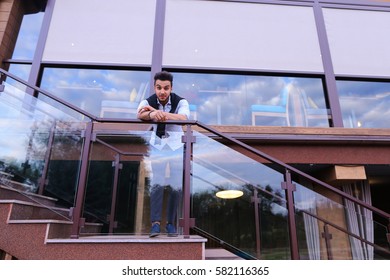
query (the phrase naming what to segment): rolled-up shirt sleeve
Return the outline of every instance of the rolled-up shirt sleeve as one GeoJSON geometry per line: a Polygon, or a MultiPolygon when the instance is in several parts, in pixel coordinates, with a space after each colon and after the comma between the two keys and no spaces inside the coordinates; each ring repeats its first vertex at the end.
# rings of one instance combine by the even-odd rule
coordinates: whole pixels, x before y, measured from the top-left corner
{"type": "Polygon", "coordinates": [[[187,100],[183,99],[179,101],[177,109],[177,114],[185,115],[187,118],[188,120],[190,117],[190,113],[189,104],[187,100]]]}

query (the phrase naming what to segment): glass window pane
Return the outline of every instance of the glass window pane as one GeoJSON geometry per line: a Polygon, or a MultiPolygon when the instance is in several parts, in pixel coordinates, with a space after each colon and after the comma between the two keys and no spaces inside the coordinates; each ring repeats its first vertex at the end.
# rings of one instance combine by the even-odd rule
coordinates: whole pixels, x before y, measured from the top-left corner
{"type": "Polygon", "coordinates": [[[106,70],[86,69],[73,69],[45,68],[43,74],[41,88],[82,109],[96,116],[105,117],[130,118],[135,118],[138,104],[141,99],[149,95],[149,85],[150,73],[145,71],[106,70]]]}
{"type": "Polygon", "coordinates": [[[320,126],[329,127],[329,112],[327,108],[321,79],[309,78],[276,77],[268,76],[242,75],[217,74],[174,73],[174,81],[173,90],[178,94],[186,98],[189,102],[193,117],[206,124],[221,125],[250,125],[273,126],[320,126]]]}
{"type": "Polygon", "coordinates": [[[155,12],[155,1],[133,0],[132,1],[124,0],[107,1],[101,0],[57,0],[55,6],[43,57],[43,61],[56,61],[118,63],[145,64],[150,65],[152,49],[155,12]]]}
{"type": "Polygon", "coordinates": [[[33,59],[40,31],[43,19],[44,13],[40,12],[41,13],[34,14],[24,15],[20,30],[18,36],[14,51],[12,58],[15,59],[27,59],[31,60],[33,59]]]}
{"type": "Polygon", "coordinates": [[[10,64],[8,71],[13,74],[22,79],[26,81],[28,81],[29,76],[31,69],[31,65],[29,64],[10,64]]]}
{"type": "Polygon", "coordinates": [[[390,43],[390,37],[386,35],[390,29],[390,12],[378,11],[346,10],[348,9],[324,9],[324,15],[335,74],[356,75],[363,75],[386,76],[390,75],[390,70],[389,66],[390,60],[390,52],[387,50],[390,43]]]}
{"type": "Polygon", "coordinates": [[[388,120],[390,117],[390,83],[380,82],[337,81],[337,83],[340,99],[340,103],[342,111],[343,121],[344,127],[357,128],[355,127],[372,128],[389,128],[390,124],[388,120]]]}
{"type": "Polygon", "coordinates": [[[244,3],[237,3],[218,1],[179,1],[169,0],[167,4],[163,61],[163,65],[185,66],[222,67],[252,69],[269,69],[307,71],[323,71],[322,63],[313,12],[311,7],[306,7],[244,3]]]}

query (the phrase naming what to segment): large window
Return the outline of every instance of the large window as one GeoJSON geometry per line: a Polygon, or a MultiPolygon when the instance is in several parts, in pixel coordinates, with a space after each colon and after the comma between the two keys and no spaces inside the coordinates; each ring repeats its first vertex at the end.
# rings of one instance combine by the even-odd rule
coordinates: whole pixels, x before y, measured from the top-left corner
{"type": "Polygon", "coordinates": [[[339,92],[344,126],[350,128],[356,128],[360,127],[365,128],[390,128],[390,124],[388,120],[390,117],[390,83],[386,82],[342,81],[338,81],[337,84],[339,92]]]}
{"type": "Polygon", "coordinates": [[[31,63],[26,63],[33,60],[43,19],[44,13],[39,11],[39,13],[24,15],[17,39],[12,58],[13,61],[23,61],[23,64],[14,63],[10,64],[9,71],[12,73],[25,80],[27,80],[31,69],[31,63]]]}
{"type": "Polygon", "coordinates": [[[202,1],[190,0],[184,1],[168,0],[167,4],[164,37],[164,47],[163,66],[172,66],[234,68],[264,70],[306,71],[323,72],[320,50],[313,11],[312,7],[247,3],[238,3],[219,1],[202,1]]]}
{"type": "Polygon", "coordinates": [[[174,73],[174,79],[173,90],[187,99],[196,119],[206,124],[229,125],[250,125],[273,126],[318,126],[329,127],[330,114],[327,109],[322,82],[320,78],[306,78],[271,76],[216,74],[174,73]]]}
{"type": "Polygon", "coordinates": [[[41,85],[42,88],[62,99],[96,116],[106,117],[129,118],[136,118],[136,109],[140,100],[149,95],[149,84],[150,72],[118,70],[79,69],[45,68],[43,74],[41,85]]]}
{"type": "Polygon", "coordinates": [[[338,75],[357,75],[386,76],[390,76],[390,52],[387,50],[390,43],[390,37],[386,35],[390,27],[390,11],[369,11],[342,9],[334,9],[328,8],[324,10],[325,22],[332,58],[335,73],[338,75]]]}
{"type": "Polygon", "coordinates": [[[44,12],[40,12],[40,13],[24,15],[13,54],[12,58],[17,59],[32,60],[34,55],[43,19],[44,12]]]}
{"type": "MultiPolygon", "coordinates": [[[[246,75],[192,73],[173,72],[174,76],[173,91],[187,99],[190,103],[191,117],[206,124],[217,125],[291,126],[314,126],[329,127],[330,112],[327,107],[321,78],[313,78],[246,75]]],[[[150,72],[144,71],[85,69],[45,68],[42,80],[41,87],[68,102],[96,116],[115,118],[136,118],[136,110],[140,101],[149,96],[153,89],[149,84],[150,72]]]]}
{"type": "Polygon", "coordinates": [[[43,61],[61,61],[70,62],[134,64],[151,65],[153,35],[156,1],[134,0],[130,1],[126,0],[107,1],[103,0],[56,0],[43,57],[43,61]]]}

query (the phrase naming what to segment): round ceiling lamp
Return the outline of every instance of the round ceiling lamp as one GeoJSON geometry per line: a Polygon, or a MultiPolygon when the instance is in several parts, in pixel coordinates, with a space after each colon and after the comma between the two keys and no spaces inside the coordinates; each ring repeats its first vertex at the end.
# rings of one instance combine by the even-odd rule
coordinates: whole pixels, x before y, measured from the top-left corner
{"type": "Polygon", "coordinates": [[[234,199],[242,196],[243,194],[243,192],[238,190],[223,190],[216,193],[216,196],[223,199],[234,199]]]}

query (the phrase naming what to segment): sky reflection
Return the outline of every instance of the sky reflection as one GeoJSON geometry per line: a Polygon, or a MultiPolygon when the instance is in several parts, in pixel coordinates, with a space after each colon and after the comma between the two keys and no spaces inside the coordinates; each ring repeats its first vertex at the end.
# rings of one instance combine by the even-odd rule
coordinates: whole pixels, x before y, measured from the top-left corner
{"type": "Polygon", "coordinates": [[[338,81],[337,85],[339,89],[340,103],[343,115],[344,126],[354,128],[386,128],[390,127],[390,123],[387,121],[390,117],[390,83],[380,82],[368,82],[346,81],[338,81]]]}
{"type": "Polygon", "coordinates": [[[23,59],[32,60],[34,55],[39,36],[39,32],[42,24],[44,13],[40,12],[35,14],[29,14],[24,16],[14,51],[12,58],[15,59],[23,59]]]}

